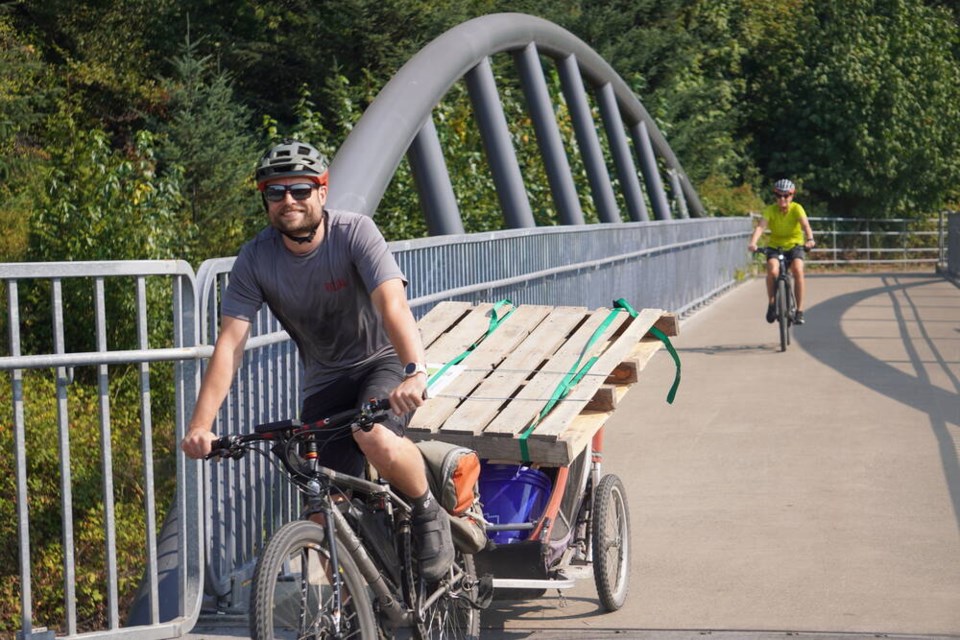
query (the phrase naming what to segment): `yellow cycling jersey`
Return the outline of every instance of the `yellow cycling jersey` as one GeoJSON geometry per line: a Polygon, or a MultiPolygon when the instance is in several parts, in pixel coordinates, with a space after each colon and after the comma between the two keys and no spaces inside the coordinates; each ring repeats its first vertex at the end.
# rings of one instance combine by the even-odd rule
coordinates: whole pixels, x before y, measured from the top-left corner
{"type": "Polygon", "coordinates": [[[779,206],[775,203],[763,208],[762,215],[766,221],[770,233],[767,240],[767,246],[789,249],[795,246],[804,244],[804,236],[800,221],[806,218],[806,213],[802,206],[795,202],[791,202],[786,213],[781,213],[779,206]]]}

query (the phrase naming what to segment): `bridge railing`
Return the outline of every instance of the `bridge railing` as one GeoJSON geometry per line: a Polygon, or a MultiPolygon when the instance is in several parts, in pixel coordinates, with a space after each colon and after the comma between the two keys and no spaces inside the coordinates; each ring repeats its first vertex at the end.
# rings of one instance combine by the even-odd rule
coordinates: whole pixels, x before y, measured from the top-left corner
{"type": "Polygon", "coordinates": [[[189,264],[181,261],[0,264],[0,280],[5,286],[6,325],[10,341],[0,366],[10,377],[0,382],[0,395],[9,397],[12,414],[0,419],[5,441],[12,434],[11,450],[3,450],[4,466],[13,476],[19,567],[20,637],[53,637],[52,626],[63,636],[118,637],[132,634],[145,639],[178,638],[195,623],[202,595],[200,476],[197,465],[178,457],[164,468],[175,468],[177,493],[172,499],[168,549],[159,548],[158,514],[156,460],[172,443],[158,441],[158,436],[180,441],[185,412],[192,406],[196,392],[198,358],[210,353],[197,346],[195,277],[189,264]],[[120,290],[132,301],[135,346],[108,343],[116,317],[108,317],[108,296],[120,290]],[[151,403],[158,390],[154,367],[173,362],[173,375],[160,376],[170,388],[163,395],[173,401],[174,434],[156,430],[151,403]],[[114,425],[120,386],[129,384],[133,366],[139,415],[135,430],[114,425]],[[142,581],[143,622],[128,627],[121,580],[129,580],[131,570],[142,581]],[[102,597],[101,626],[79,616],[78,603],[102,597]],[[161,338],[165,346],[149,345],[150,320],[172,318],[169,333],[161,338]],[[21,295],[42,290],[49,296],[49,315],[45,324],[28,305],[38,303],[35,294],[21,302],[21,295]],[[32,388],[51,378],[55,407],[52,417],[44,408],[51,402],[27,401],[39,394],[32,388]],[[41,578],[47,591],[45,619],[35,619],[35,587],[41,578]],[[118,529],[117,513],[121,508],[127,516],[135,503],[142,514],[125,520],[143,523],[136,529],[118,529]],[[76,305],[92,307],[92,326],[77,327],[76,305]],[[50,345],[41,352],[23,353],[24,338],[50,345]],[[159,298],[170,307],[158,310],[152,294],[158,286],[168,292],[159,298]],[[140,442],[122,450],[131,457],[114,458],[115,443],[140,442]],[[142,491],[142,499],[120,501],[119,492],[142,491]],[[44,482],[58,475],[57,492],[44,491],[44,482]],[[118,554],[119,541],[140,563],[118,554]],[[98,415],[78,417],[93,404],[98,415]],[[47,509],[59,511],[59,519],[44,517],[47,509]],[[90,451],[89,442],[96,441],[99,430],[99,451],[90,451]],[[93,345],[91,350],[77,351],[71,344],[93,345]],[[90,493],[100,491],[92,511],[90,493]],[[56,456],[50,457],[51,441],[56,441],[56,456]],[[96,400],[83,402],[91,388],[96,400]]]}
{"type": "Polygon", "coordinates": [[[807,263],[837,266],[846,265],[936,265],[945,259],[946,247],[945,240],[947,232],[945,212],[937,215],[918,218],[892,218],[888,219],[868,218],[811,217],[810,222],[815,230],[818,248],[807,257],[807,263]]]}
{"type": "Polygon", "coordinates": [[[947,235],[943,242],[945,250],[938,265],[938,271],[945,274],[956,282],[960,283],[960,212],[950,212],[946,214],[946,221],[947,235]]]}
{"type": "MultiPolygon", "coordinates": [[[[5,284],[9,355],[0,358],[0,371],[9,372],[4,390],[11,399],[11,466],[15,486],[20,594],[20,632],[23,637],[51,637],[48,626],[69,637],[116,638],[134,634],[151,640],[178,637],[191,628],[202,608],[241,612],[246,607],[248,578],[265,538],[299,511],[296,499],[269,467],[254,457],[225,465],[184,460],[176,448],[195,403],[199,371],[213,350],[219,324],[219,295],[229,280],[233,257],[204,262],[195,277],[188,264],[179,261],[27,264],[0,264],[0,279],[5,284]],[[76,522],[74,493],[89,490],[91,480],[101,490],[100,512],[85,516],[99,519],[100,539],[89,544],[103,551],[97,578],[106,597],[103,625],[78,620],[78,582],[76,553],[79,524],[89,539],[91,522],[76,522]],[[59,466],[58,490],[53,496],[39,488],[28,427],[45,419],[24,397],[34,374],[53,379],[59,466]],[[72,398],[80,387],[93,389],[99,409],[92,420],[99,432],[99,477],[78,479],[73,472],[76,455],[88,459],[95,453],[70,444],[80,436],[72,398]],[[20,293],[38,282],[49,291],[51,350],[24,354],[21,348],[23,330],[39,331],[32,310],[25,308],[20,293]],[[63,517],[59,558],[38,557],[31,504],[45,503],[55,500],[63,517]],[[135,301],[131,312],[137,335],[135,348],[109,343],[108,296],[118,288],[129,288],[135,301]],[[142,526],[118,531],[116,477],[139,468],[143,508],[142,526]],[[37,619],[32,585],[53,562],[62,576],[62,619],[37,619]],[[132,610],[123,608],[130,596],[121,593],[120,574],[138,570],[116,555],[118,538],[141,540],[143,583],[132,610]],[[131,412],[116,397],[117,378],[134,367],[137,431],[113,423],[117,416],[131,412]],[[65,282],[72,293],[81,288],[93,307],[93,327],[77,327],[75,318],[65,317],[65,282]],[[176,470],[176,496],[159,495],[155,464],[176,470]],[[139,438],[138,459],[114,459],[112,442],[139,438]],[[150,319],[171,318],[169,335],[159,337],[162,347],[150,344],[150,319]],[[71,350],[69,333],[91,333],[94,350],[71,350]],[[172,415],[158,442],[154,415],[172,415]],[[172,375],[156,375],[155,368],[172,363],[172,375]],[[163,296],[150,295],[155,283],[169,292],[163,296]],[[170,308],[156,307],[156,298],[166,301],[170,308]],[[172,499],[168,513],[158,511],[172,499]]],[[[390,245],[410,282],[409,297],[418,316],[444,298],[476,301],[509,298],[518,304],[566,304],[606,307],[621,296],[637,307],[658,307],[683,313],[734,284],[747,269],[749,258],[743,248],[751,230],[750,219],[700,219],[513,230],[395,242],[390,245]]],[[[215,427],[219,433],[234,433],[257,421],[294,416],[299,408],[300,363],[294,346],[266,308],[257,317],[242,365],[215,427]]]]}

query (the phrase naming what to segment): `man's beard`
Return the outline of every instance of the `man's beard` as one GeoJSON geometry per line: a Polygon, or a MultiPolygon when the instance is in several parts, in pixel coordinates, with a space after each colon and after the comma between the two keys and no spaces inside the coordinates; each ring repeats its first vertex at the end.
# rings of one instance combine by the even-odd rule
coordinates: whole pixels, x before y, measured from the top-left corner
{"type": "Polygon", "coordinates": [[[279,231],[290,238],[301,237],[311,235],[317,228],[322,220],[322,213],[317,213],[313,212],[309,209],[302,210],[291,207],[282,211],[271,221],[273,226],[279,231]],[[283,216],[289,210],[300,212],[303,216],[301,220],[295,223],[286,221],[283,216]]]}

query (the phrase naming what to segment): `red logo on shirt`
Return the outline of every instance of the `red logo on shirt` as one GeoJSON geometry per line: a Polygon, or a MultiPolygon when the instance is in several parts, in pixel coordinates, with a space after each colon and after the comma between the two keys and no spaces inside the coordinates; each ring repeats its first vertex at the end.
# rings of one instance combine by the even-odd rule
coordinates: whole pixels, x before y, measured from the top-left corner
{"type": "Polygon", "coordinates": [[[348,282],[342,278],[338,278],[338,279],[325,283],[325,288],[328,292],[333,293],[340,290],[345,288],[348,286],[348,282]]]}

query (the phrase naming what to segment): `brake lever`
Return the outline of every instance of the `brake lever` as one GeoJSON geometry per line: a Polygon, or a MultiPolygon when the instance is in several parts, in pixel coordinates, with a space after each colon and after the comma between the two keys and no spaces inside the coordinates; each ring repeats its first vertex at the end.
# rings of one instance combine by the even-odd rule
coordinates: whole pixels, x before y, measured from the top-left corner
{"type": "Polygon", "coordinates": [[[390,406],[389,398],[379,399],[373,398],[362,406],[360,413],[355,423],[362,431],[367,432],[371,431],[375,423],[375,419],[389,410],[390,406]]]}
{"type": "Polygon", "coordinates": [[[227,458],[238,459],[242,458],[245,452],[240,445],[240,437],[235,434],[230,436],[224,436],[214,441],[210,453],[204,456],[204,460],[209,460],[213,458],[227,458]]]}

